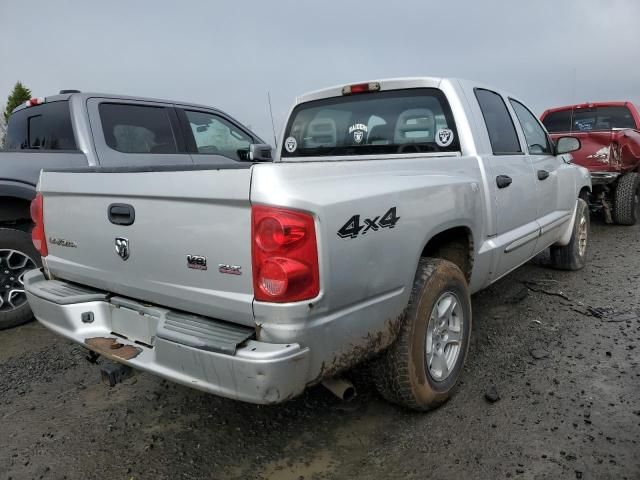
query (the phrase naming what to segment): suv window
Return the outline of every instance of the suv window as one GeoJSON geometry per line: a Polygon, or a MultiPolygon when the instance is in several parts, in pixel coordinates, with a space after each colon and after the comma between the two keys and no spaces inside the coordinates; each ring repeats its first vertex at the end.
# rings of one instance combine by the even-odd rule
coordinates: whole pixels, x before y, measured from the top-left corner
{"type": "Polygon", "coordinates": [[[522,153],[522,151],[513,121],[504,101],[500,95],[492,91],[484,89],[475,89],[475,94],[484,118],[487,128],[493,152],[496,155],[515,154],[522,153]]]}
{"type": "Polygon", "coordinates": [[[228,157],[234,160],[249,160],[249,148],[252,141],[251,137],[226,120],[214,114],[205,112],[185,110],[185,114],[189,123],[197,151],[196,153],[205,154],[216,154],[228,157]]]}
{"type": "Polygon", "coordinates": [[[5,148],[9,150],[73,150],[77,149],[71,121],[68,101],[58,101],[25,108],[20,110],[11,115],[8,126],[5,148]]]}
{"type": "Polygon", "coordinates": [[[142,105],[107,103],[100,103],[99,112],[106,143],[110,148],[123,153],[136,153],[169,154],[177,153],[176,139],[172,128],[167,108],[142,105]]]}
{"type": "Polygon", "coordinates": [[[530,154],[552,154],[552,149],[547,134],[536,118],[524,105],[510,98],[510,102],[522,127],[530,154]]]}
{"type": "Polygon", "coordinates": [[[457,152],[461,150],[452,113],[444,93],[438,89],[428,88],[417,88],[366,93],[322,99],[299,104],[292,112],[285,131],[282,157],[329,156],[409,153],[420,152],[457,152]]]}

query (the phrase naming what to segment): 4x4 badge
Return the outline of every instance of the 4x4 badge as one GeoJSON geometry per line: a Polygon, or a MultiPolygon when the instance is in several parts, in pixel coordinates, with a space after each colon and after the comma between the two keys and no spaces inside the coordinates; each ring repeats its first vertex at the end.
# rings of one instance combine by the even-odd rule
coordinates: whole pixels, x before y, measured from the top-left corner
{"type": "Polygon", "coordinates": [[[121,237],[116,237],[115,242],[115,249],[117,254],[125,261],[129,258],[130,255],[129,240],[125,238],[121,237]]]}

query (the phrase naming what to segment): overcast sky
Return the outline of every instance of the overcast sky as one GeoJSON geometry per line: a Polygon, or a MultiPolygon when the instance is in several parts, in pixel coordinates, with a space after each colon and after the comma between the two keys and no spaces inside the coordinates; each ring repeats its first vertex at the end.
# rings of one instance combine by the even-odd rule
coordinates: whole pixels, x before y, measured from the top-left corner
{"type": "Polygon", "coordinates": [[[412,0],[230,1],[124,1],[0,0],[0,103],[4,104],[12,85],[19,79],[37,96],[51,95],[63,89],[117,93],[190,101],[219,107],[249,125],[268,142],[273,143],[266,92],[271,94],[278,136],[294,96],[311,90],[361,80],[403,76],[453,76],[474,79],[509,91],[523,99],[537,114],[551,106],[595,100],[630,100],[640,104],[640,0],[440,0],[412,0]]]}

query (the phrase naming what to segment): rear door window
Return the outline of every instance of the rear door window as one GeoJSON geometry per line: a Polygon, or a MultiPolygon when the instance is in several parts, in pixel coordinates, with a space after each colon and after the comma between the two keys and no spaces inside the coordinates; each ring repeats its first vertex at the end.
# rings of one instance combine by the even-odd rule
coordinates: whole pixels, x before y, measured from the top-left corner
{"type": "Polygon", "coordinates": [[[16,112],[10,117],[5,144],[5,148],[9,150],[63,150],[73,151],[77,149],[71,121],[68,101],[56,101],[22,109],[16,112]]]}
{"type": "Polygon", "coordinates": [[[460,152],[460,146],[453,116],[445,95],[440,90],[431,88],[421,88],[356,94],[348,96],[336,97],[303,103],[295,107],[286,126],[282,152],[282,157],[329,156],[415,153],[460,152]]]}
{"type": "Polygon", "coordinates": [[[215,114],[208,112],[184,110],[184,111],[195,145],[195,153],[200,154],[214,154],[221,155],[236,160],[249,160],[249,149],[253,139],[246,133],[230,122],[215,114]]]}
{"type": "Polygon", "coordinates": [[[99,107],[100,118],[106,143],[111,148],[122,153],[169,154],[178,152],[176,137],[171,124],[168,108],[164,107],[141,105],[109,103],[101,103],[99,107]]]}
{"type": "Polygon", "coordinates": [[[521,147],[512,118],[502,97],[495,92],[484,89],[475,89],[475,94],[484,118],[488,133],[493,153],[496,155],[506,155],[522,153],[521,147]]]}

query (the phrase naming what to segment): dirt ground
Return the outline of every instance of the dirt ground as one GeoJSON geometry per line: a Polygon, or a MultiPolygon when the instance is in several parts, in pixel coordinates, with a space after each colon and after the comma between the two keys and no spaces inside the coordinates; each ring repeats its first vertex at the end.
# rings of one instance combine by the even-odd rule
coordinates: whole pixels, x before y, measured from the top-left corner
{"type": "Polygon", "coordinates": [[[580,272],[560,272],[546,268],[543,255],[473,298],[474,318],[473,337],[468,359],[457,394],[439,410],[420,415],[387,404],[378,397],[364,370],[351,375],[359,391],[356,400],[344,404],[320,387],[312,388],[301,397],[283,405],[263,407],[226,400],[172,384],[148,374],[138,375],[111,389],[99,382],[99,368],[85,361],[83,350],[34,323],[0,333],[0,480],[37,478],[54,479],[262,479],[285,480],[337,478],[362,479],[450,479],[537,478],[640,479],[640,227],[614,227],[593,222],[589,266],[580,272]],[[489,404],[484,393],[494,384],[501,399],[489,404]]]}

